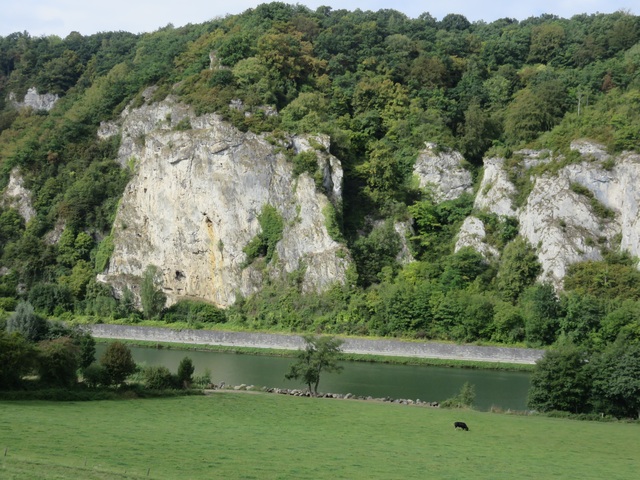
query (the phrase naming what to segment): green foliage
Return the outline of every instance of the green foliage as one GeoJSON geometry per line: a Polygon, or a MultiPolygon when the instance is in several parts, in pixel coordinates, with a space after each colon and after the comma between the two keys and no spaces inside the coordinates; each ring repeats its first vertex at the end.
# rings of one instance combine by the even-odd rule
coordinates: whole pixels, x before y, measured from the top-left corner
{"type": "Polygon", "coordinates": [[[107,235],[99,244],[96,252],[95,259],[95,270],[98,272],[103,272],[107,268],[110,257],[115,247],[113,242],[113,238],[111,235],[107,235]]]}
{"type": "Polygon", "coordinates": [[[368,236],[359,238],[354,244],[352,252],[358,269],[358,281],[362,286],[366,286],[377,283],[381,280],[380,275],[386,266],[394,270],[399,268],[396,258],[400,251],[401,245],[400,236],[396,233],[392,220],[387,221],[374,227],[368,236]]]}
{"type": "Polygon", "coordinates": [[[473,199],[469,194],[464,194],[454,200],[449,200],[437,203],[428,195],[425,199],[407,207],[414,221],[415,236],[411,238],[415,254],[422,259],[434,259],[450,253],[452,247],[451,242],[460,224],[472,211],[473,199]]]}
{"type": "Polygon", "coordinates": [[[341,227],[341,223],[336,209],[333,204],[329,202],[323,209],[322,211],[325,221],[325,226],[329,235],[334,241],[339,242],[344,242],[344,238],[342,234],[341,227]]]}
{"type": "Polygon", "coordinates": [[[557,337],[559,326],[559,319],[562,314],[560,303],[554,288],[551,284],[546,283],[544,284],[536,284],[528,288],[522,293],[520,303],[523,313],[525,325],[525,337],[528,344],[532,346],[549,345],[553,343],[557,337]]]}
{"type": "Polygon", "coordinates": [[[91,363],[82,370],[83,383],[92,388],[96,388],[102,386],[108,386],[110,383],[110,379],[106,368],[102,365],[98,363],[91,363]]]}
{"type": "Polygon", "coordinates": [[[161,366],[147,366],[142,371],[145,387],[149,389],[161,390],[166,389],[175,388],[176,384],[176,378],[167,367],[161,366]]]}
{"type": "Polygon", "coordinates": [[[179,131],[184,131],[189,130],[192,128],[190,118],[186,117],[182,119],[174,126],[174,130],[179,131]]]}
{"type": "Polygon", "coordinates": [[[32,344],[18,332],[11,333],[0,328],[0,390],[5,390],[19,386],[23,376],[30,372],[31,368],[35,367],[35,350],[32,344]]]}
{"type": "Polygon", "coordinates": [[[320,378],[322,372],[337,372],[341,371],[343,367],[338,364],[337,359],[343,341],[334,337],[324,336],[304,335],[305,346],[304,349],[299,351],[297,362],[291,365],[289,371],[284,377],[288,379],[302,380],[307,386],[311,395],[317,395],[320,378]]]}
{"type": "Polygon", "coordinates": [[[35,313],[32,304],[22,301],[17,305],[15,312],[8,318],[6,329],[8,333],[16,332],[23,336],[27,341],[35,342],[45,337],[47,326],[46,320],[35,313]]]}
{"type": "Polygon", "coordinates": [[[157,267],[153,265],[148,265],[144,272],[140,288],[140,298],[145,318],[150,319],[158,317],[162,311],[166,303],[166,296],[159,288],[159,271],[157,267]]]}
{"type": "Polygon", "coordinates": [[[532,375],[528,404],[530,408],[544,412],[555,410],[561,410],[576,413],[584,413],[589,411],[590,377],[587,367],[587,357],[584,351],[571,344],[565,344],[553,349],[547,350],[543,358],[536,363],[536,367],[532,375]]]}
{"type": "Polygon", "coordinates": [[[224,323],[227,321],[225,311],[211,304],[202,301],[186,300],[180,300],[166,309],[162,315],[163,320],[169,323],[174,322],[184,322],[190,325],[196,325],[202,323],[224,323]]]}
{"type": "Polygon", "coordinates": [[[277,243],[281,240],[284,226],[282,217],[275,207],[265,203],[261,212],[258,216],[258,220],[261,228],[261,232],[249,242],[249,243],[243,250],[247,257],[245,264],[250,265],[256,258],[263,257],[266,264],[270,263],[274,256],[277,243]]]}
{"type": "Polygon", "coordinates": [[[589,367],[593,374],[593,401],[596,411],[612,415],[619,418],[624,417],[640,419],[640,342],[632,345],[626,345],[622,342],[613,343],[603,354],[597,355],[589,367]]]}
{"type": "Polygon", "coordinates": [[[45,315],[50,315],[64,311],[68,311],[72,309],[72,291],[65,285],[37,283],[30,289],[28,297],[28,301],[36,311],[40,312],[45,315]]]}
{"type": "Polygon", "coordinates": [[[77,376],[76,372],[80,365],[80,351],[78,347],[70,337],[61,337],[54,339],[41,342],[38,346],[38,372],[41,380],[45,385],[65,387],[69,387],[77,382],[77,376]]]}
{"type": "Polygon", "coordinates": [[[443,408],[472,408],[475,400],[476,393],[475,392],[475,386],[469,383],[470,382],[465,382],[461,388],[459,393],[454,397],[445,400],[439,405],[443,408]]]}
{"type": "Polygon", "coordinates": [[[190,386],[193,380],[193,374],[195,370],[192,360],[188,357],[184,357],[180,362],[177,373],[177,379],[178,385],[182,387],[186,387],[190,386]]]}
{"type": "Polygon", "coordinates": [[[100,359],[100,364],[105,368],[110,385],[114,383],[117,387],[122,384],[128,376],[135,372],[136,366],[129,348],[124,344],[116,340],[115,342],[109,343],[104,353],[100,359]]]}
{"type": "Polygon", "coordinates": [[[293,172],[294,176],[297,176],[304,172],[308,173],[313,179],[315,173],[318,169],[317,156],[316,152],[312,150],[308,150],[297,154],[292,159],[294,166],[293,172]]]}
{"type": "Polygon", "coordinates": [[[498,290],[504,300],[507,301],[515,302],[523,291],[527,287],[533,283],[540,272],[541,268],[536,254],[533,248],[529,245],[525,239],[518,237],[506,246],[502,255],[497,275],[496,284],[498,290]]]}

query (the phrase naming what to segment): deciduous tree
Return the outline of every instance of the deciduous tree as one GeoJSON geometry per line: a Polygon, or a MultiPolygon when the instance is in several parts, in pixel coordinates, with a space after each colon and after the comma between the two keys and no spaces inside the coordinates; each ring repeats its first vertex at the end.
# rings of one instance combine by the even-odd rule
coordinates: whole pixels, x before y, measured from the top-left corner
{"type": "Polygon", "coordinates": [[[309,391],[312,395],[316,395],[322,372],[339,372],[344,368],[338,364],[337,358],[340,351],[343,341],[334,337],[325,336],[303,335],[306,344],[304,349],[299,351],[297,362],[291,365],[290,370],[284,377],[290,379],[302,380],[308,387],[309,391]]]}

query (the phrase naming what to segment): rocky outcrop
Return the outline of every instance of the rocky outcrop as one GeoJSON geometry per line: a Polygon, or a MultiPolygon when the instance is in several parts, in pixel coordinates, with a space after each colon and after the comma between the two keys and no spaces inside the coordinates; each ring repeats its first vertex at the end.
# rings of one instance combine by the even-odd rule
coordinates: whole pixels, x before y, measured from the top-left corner
{"type": "Polygon", "coordinates": [[[19,109],[26,108],[31,108],[35,110],[41,110],[50,111],[59,99],[59,95],[50,93],[40,94],[38,93],[35,87],[28,88],[28,90],[22,102],[17,100],[15,93],[11,92],[9,95],[9,100],[14,107],[19,109]]]}
{"type": "MultiPolygon", "coordinates": [[[[571,148],[582,155],[582,161],[570,164],[553,173],[531,176],[532,188],[524,204],[519,208],[514,207],[515,186],[510,182],[502,159],[486,159],[484,175],[475,204],[475,208],[500,215],[517,216],[520,226],[519,232],[536,250],[543,269],[540,280],[552,282],[559,289],[568,266],[572,263],[589,260],[601,260],[603,248],[620,248],[636,256],[640,255],[640,188],[640,155],[626,152],[613,159],[608,155],[603,147],[593,142],[583,140],[572,143],[571,148]]],[[[481,242],[483,230],[476,217],[470,217],[464,224],[458,238],[458,245],[469,245],[486,255],[486,248],[481,242]]],[[[563,160],[552,156],[547,152],[521,151],[520,156],[525,173],[532,167],[545,163],[563,160]]]]}
{"type": "Polygon", "coordinates": [[[170,302],[193,297],[210,301],[222,307],[232,304],[239,294],[244,296],[256,292],[267,278],[279,277],[295,271],[303,272],[302,288],[307,291],[327,288],[331,283],[344,281],[350,257],[344,246],[333,240],[327,232],[325,215],[330,202],[340,209],[342,189],[342,170],[339,161],[328,153],[328,137],[295,137],[275,139],[239,131],[216,115],[195,116],[189,107],[170,98],[161,102],[123,111],[119,125],[103,125],[98,134],[104,138],[120,130],[122,137],[118,160],[121,164],[134,170],[133,178],[127,186],[118,210],[113,230],[114,250],[107,270],[101,278],[120,289],[127,287],[135,292],[146,265],[156,265],[162,273],[162,284],[170,302]],[[261,230],[258,217],[266,204],[276,208],[284,223],[283,238],[277,244],[274,259],[266,266],[260,259],[247,266],[247,257],[243,249],[261,230]],[[294,178],[292,164],[282,152],[284,147],[296,152],[315,150],[326,195],[317,190],[315,181],[306,172],[294,178]],[[312,144],[324,148],[313,149],[312,144]]]}
{"type": "Polygon", "coordinates": [[[464,193],[472,193],[473,185],[471,173],[463,167],[464,159],[460,153],[453,151],[439,151],[437,145],[432,143],[425,143],[425,149],[420,152],[414,166],[414,174],[418,177],[421,188],[430,188],[436,201],[440,202],[458,198],[464,193]]]}
{"type": "Polygon", "coordinates": [[[37,214],[32,205],[31,193],[24,185],[24,181],[17,167],[11,171],[8,184],[2,195],[1,203],[4,208],[14,208],[22,216],[26,223],[37,214]]]}
{"type": "Polygon", "coordinates": [[[494,213],[498,215],[512,216],[516,216],[516,211],[513,205],[513,198],[516,193],[516,189],[512,182],[509,180],[507,172],[504,166],[504,159],[500,158],[489,158],[484,160],[484,168],[482,181],[474,203],[476,209],[483,210],[494,213]]]}
{"type": "Polygon", "coordinates": [[[478,218],[474,216],[469,216],[464,220],[457,237],[455,248],[455,252],[456,252],[465,247],[471,247],[488,259],[497,259],[499,256],[499,251],[494,247],[488,244],[485,240],[486,234],[483,222],[478,218]]]}

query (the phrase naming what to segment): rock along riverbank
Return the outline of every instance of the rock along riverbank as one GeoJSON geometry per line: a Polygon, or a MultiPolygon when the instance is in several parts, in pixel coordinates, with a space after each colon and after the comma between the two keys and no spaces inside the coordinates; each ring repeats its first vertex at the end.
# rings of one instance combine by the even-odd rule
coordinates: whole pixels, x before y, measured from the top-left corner
{"type": "MultiPolygon", "coordinates": [[[[342,348],[343,352],[356,354],[458,360],[524,364],[532,364],[544,355],[544,350],[517,348],[447,344],[431,342],[411,342],[395,340],[377,339],[345,338],[342,348]]],[[[298,350],[304,346],[304,341],[301,336],[265,333],[236,332],[205,330],[174,330],[165,328],[106,324],[98,324],[89,326],[92,335],[97,338],[105,338],[175,343],[290,350],[298,350]]]]}

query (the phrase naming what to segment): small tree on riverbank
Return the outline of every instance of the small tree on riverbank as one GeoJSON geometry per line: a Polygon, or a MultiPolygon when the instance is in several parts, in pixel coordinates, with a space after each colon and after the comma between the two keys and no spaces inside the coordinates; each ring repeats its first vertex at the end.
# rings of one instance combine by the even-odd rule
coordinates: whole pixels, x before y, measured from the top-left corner
{"type": "Polygon", "coordinates": [[[120,386],[128,376],[135,372],[136,366],[129,348],[121,342],[116,341],[108,345],[100,361],[107,373],[107,377],[110,383],[120,386]]]}
{"type": "Polygon", "coordinates": [[[338,364],[337,359],[344,341],[331,337],[324,337],[312,335],[304,335],[303,337],[306,343],[305,349],[299,351],[297,358],[297,362],[291,365],[290,370],[284,377],[288,379],[300,379],[308,386],[309,392],[313,395],[317,395],[321,372],[339,372],[344,368],[338,364]]]}

